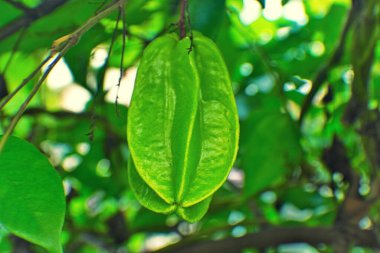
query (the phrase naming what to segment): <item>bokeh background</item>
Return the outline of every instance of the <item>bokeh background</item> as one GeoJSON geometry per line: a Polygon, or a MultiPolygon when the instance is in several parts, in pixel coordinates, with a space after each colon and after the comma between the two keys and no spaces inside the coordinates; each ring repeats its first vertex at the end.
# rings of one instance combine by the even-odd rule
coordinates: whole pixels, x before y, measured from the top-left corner
{"type": "MultiPolygon", "coordinates": [[[[126,137],[127,114],[139,61],[144,48],[157,37],[168,32],[177,32],[181,0],[128,0],[125,7],[127,33],[125,50],[122,50],[122,26],[118,26],[112,52],[108,55],[116,22],[117,13],[113,13],[89,30],[52,71],[15,129],[15,134],[33,143],[48,157],[62,178],[67,198],[67,215],[62,240],[66,252],[84,253],[123,252],[201,252],[202,247],[212,244],[222,252],[279,252],[283,253],[346,252],[373,252],[380,242],[360,240],[362,231],[369,231],[376,237],[380,219],[378,179],[380,141],[378,113],[380,94],[380,46],[378,42],[380,26],[380,5],[374,0],[189,0],[191,27],[212,38],[220,49],[228,66],[239,114],[241,129],[238,157],[225,185],[216,193],[206,216],[196,224],[184,222],[174,215],[159,215],[140,206],[129,187],[126,172],[129,153],[126,137]],[[124,57],[121,87],[117,88],[122,52],[124,57]],[[234,250],[227,251],[226,241],[235,243],[234,250]],[[249,235],[263,235],[262,240],[249,240],[249,235]],[[327,228],[329,233],[318,233],[318,228],[327,228]]],[[[89,0],[51,1],[57,8],[47,14],[29,21],[13,33],[7,34],[6,29],[29,13],[6,1],[0,1],[0,74],[3,80],[0,86],[0,98],[16,88],[38,65],[48,53],[53,41],[73,31],[96,13],[105,1],[89,0]]],[[[39,248],[11,235],[0,226],[0,252],[44,252],[39,248]]],[[[0,129],[4,130],[36,82],[37,76],[0,112],[0,129]]],[[[50,0],[18,0],[28,10],[38,9],[50,0]]]]}

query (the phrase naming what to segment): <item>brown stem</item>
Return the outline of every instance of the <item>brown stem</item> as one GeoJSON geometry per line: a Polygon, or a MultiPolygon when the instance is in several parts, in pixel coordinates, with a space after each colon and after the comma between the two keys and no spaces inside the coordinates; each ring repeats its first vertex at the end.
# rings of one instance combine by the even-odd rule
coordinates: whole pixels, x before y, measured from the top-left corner
{"type": "Polygon", "coordinates": [[[188,0],[183,0],[181,6],[181,14],[179,22],[180,33],[180,37],[182,40],[185,36],[186,38],[186,19],[185,14],[188,3],[188,0]]]}
{"type": "Polygon", "coordinates": [[[120,17],[122,21],[122,48],[120,62],[120,67],[119,71],[120,71],[119,77],[117,85],[117,90],[116,94],[115,105],[116,115],[119,116],[118,103],[120,87],[121,85],[122,79],[124,75],[124,58],[126,43],[127,30],[126,27],[126,18],[124,6],[124,2],[123,1],[119,9],[120,17]]]}

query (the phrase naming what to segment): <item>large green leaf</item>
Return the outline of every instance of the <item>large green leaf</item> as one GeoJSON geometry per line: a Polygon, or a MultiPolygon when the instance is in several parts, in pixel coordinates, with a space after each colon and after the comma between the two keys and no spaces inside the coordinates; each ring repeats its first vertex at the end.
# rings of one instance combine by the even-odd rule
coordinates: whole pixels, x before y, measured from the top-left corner
{"type": "Polygon", "coordinates": [[[245,191],[246,195],[252,195],[264,189],[281,178],[300,162],[302,155],[302,150],[299,141],[300,135],[290,117],[274,107],[275,108],[264,108],[252,113],[242,128],[242,136],[244,136],[244,140],[242,143],[242,160],[244,169],[246,174],[245,191]]]}
{"type": "Polygon", "coordinates": [[[25,141],[15,137],[10,137],[0,155],[0,224],[14,234],[29,241],[46,248],[49,252],[56,253],[62,252],[60,241],[60,235],[64,220],[65,208],[65,198],[62,184],[60,178],[46,157],[41,154],[34,146],[25,141]]]}

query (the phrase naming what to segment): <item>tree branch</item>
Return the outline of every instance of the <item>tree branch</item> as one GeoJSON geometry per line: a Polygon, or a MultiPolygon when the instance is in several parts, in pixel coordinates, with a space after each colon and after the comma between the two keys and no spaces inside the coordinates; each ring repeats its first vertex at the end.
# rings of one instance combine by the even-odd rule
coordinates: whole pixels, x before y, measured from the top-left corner
{"type": "Polygon", "coordinates": [[[61,54],[57,55],[57,57],[51,62],[42,76],[37,83],[33,88],[30,93],[17,112],[11,121],[10,124],[6,130],[5,130],[3,135],[0,141],[0,152],[2,151],[4,147],[7,140],[12,133],[18,122],[21,119],[22,115],[25,111],[30,102],[34,97],[37,93],[40,87],[42,86],[43,82],[47,77],[50,72],[63,56],[68,49],[69,48],[64,48],[64,49],[61,54]]]}
{"type": "Polygon", "coordinates": [[[349,31],[355,21],[355,19],[361,11],[361,7],[356,0],[352,0],[352,6],[349,13],[348,17],[344,26],[338,44],[335,49],[330,59],[320,69],[315,77],[312,81],[312,87],[310,91],[307,95],[302,105],[301,111],[299,119],[299,124],[301,125],[312,103],[315,96],[322,85],[326,80],[331,69],[337,65],[341,60],[343,56],[348,34],[349,31]]]}
{"type": "Polygon", "coordinates": [[[25,110],[24,115],[31,116],[35,117],[41,115],[48,115],[57,119],[65,119],[69,118],[81,120],[94,118],[97,122],[99,122],[106,131],[108,133],[122,140],[125,136],[120,136],[120,133],[113,126],[105,116],[103,115],[87,111],[78,113],[67,111],[50,111],[43,108],[35,107],[33,108],[29,108],[25,110]]]}
{"type": "MultiPolygon", "coordinates": [[[[51,59],[51,56],[57,54],[56,58],[50,64],[42,76],[34,87],[29,95],[19,109],[11,121],[9,127],[5,131],[0,141],[0,152],[1,152],[8,138],[12,133],[18,122],[22,116],[30,102],[37,93],[49,73],[55,65],[66,53],[70,49],[77,44],[83,34],[87,32],[90,29],[102,19],[112,12],[127,0],[115,0],[111,3],[96,15],[89,19],[88,19],[86,23],[77,29],[72,33],[64,36],[54,41],[51,50],[51,52],[47,59],[51,59]]],[[[10,97],[14,96],[17,92],[8,95],[5,99],[6,101],[10,101],[10,97]]],[[[7,102],[6,102],[1,105],[5,106],[7,102]]],[[[24,81],[20,86],[24,85],[25,79],[24,81]]],[[[33,71],[36,72],[37,70],[33,71]]]]}
{"type": "MultiPolygon", "coordinates": [[[[196,242],[192,241],[185,244],[181,243],[181,242],[167,247],[156,252],[157,253],[165,253],[169,252],[184,253],[204,253],[208,252],[229,253],[240,252],[244,249],[248,248],[265,249],[271,247],[275,247],[283,244],[292,243],[307,243],[311,245],[326,244],[332,245],[342,239],[343,234],[338,228],[318,227],[274,227],[255,233],[248,234],[242,237],[236,238],[232,237],[217,241],[196,242]]],[[[374,231],[356,229],[354,232],[355,237],[351,244],[372,248],[380,248],[380,245],[374,231]]]]}
{"type": "MultiPolygon", "coordinates": [[[[33,22],[50,13],[67,2],[67,0],[46,0],[36,7],[31,9],[26,10],[25,15],[24,15],[0,28],[0,41],[3,40],[8,37],[19,31],[20,29],[29,25],[33,22]]],[[[10,1],[6,2],[10,3],[10,1]]]]}

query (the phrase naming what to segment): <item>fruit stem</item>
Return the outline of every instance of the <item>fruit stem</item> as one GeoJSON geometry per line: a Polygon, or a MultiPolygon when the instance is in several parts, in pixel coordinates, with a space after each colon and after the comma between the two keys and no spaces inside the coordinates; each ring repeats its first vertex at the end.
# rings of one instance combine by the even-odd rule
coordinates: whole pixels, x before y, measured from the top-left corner
{"type": "Polygon", "coordinates": [[[182,39],[186,37],[186,27],[185,12],[188,5],[188,0],[184,0],[182,1],[181,10],[181,14],[179,22],[180,34],[180,38],[182,39]]]}

